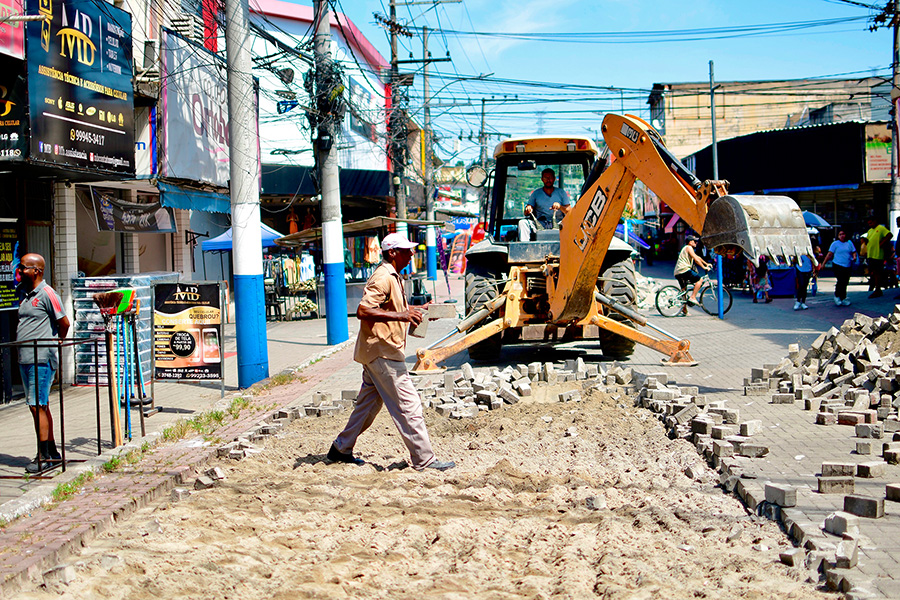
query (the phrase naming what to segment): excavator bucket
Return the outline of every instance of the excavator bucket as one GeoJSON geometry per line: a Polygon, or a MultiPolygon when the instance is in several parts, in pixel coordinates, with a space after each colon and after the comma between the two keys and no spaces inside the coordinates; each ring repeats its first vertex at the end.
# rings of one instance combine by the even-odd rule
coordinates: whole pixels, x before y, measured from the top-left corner
{"type": "Polygon", "coordinates": [[[817,264],[800,208],[791,198],[783,196],[727,196],[718,197],[709,206],[701,237],[702,241],[711,248],[738,247],[757,267],[760,255],[765,255],[776,264],[796,264],[802,255],[810,256],[813,264],[817,264]]]}

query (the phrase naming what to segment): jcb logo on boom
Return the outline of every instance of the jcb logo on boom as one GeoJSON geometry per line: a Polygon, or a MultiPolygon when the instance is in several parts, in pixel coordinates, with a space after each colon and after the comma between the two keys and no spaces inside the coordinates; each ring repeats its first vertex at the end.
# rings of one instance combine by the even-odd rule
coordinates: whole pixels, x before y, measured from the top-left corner
{"type": "Polygon", "coordinates": [[[62,16],[62,27],[57,33],[61,40],[60,55],[69,59],[74,59],[87,66],[91,66],[94,62],[96,53],[96,46],[91,39],[93,28],[92,18],[76,9],[73,21],[70,27],[67,13],[63,5],[62,16]]]}
{"type": "Polygon", "coordinates": [[[586,212],[584,219],[580,226],[582,236],[576,242],[580,249],[584,250],[588,240],[591,230],[592,232],[598,222],[607,200],[607,198],[599,186],[586,212]]]}
{"type": "Polygon", "coordinates": [[[173,296],[176,301],[197,301],[200,299],[199,288],[193,286],[179,289],[175,292],[173,296]]]}

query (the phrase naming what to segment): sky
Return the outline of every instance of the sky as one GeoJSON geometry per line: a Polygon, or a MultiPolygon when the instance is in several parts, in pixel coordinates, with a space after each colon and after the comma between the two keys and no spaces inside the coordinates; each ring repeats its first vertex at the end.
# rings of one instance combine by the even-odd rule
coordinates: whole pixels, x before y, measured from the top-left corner
{"type": "MultiPolygon", "coordinates": [[[[716,81],[780,80],[827,77],[856,78],[871,76],[891,77],[891,30],[868,31],[877,10],[865,7],[874,0],[756,0],[752,1],[690,0],[459,0],[440,3],[411,0],[409,5],[397,5],[397,19],[412,30],[413,38],[401,37],[400,59],[422,58],[422,27],[429,27],[429,49],[434,58],[450,55],[451,62],[435,62],[429,67],[433,126],[439,137],[437,155],[450,163],[477,156],[482,102],[485,98],[485,129],[496,136],[539,133],[582,134],[597,130],[605,112],[626,112],[649,118],[647,96],[654,83],[709,82],[709,62],[713,60],[716,81]],[[752,26],[812,22],[816,26],[757,29],[752,26]]],[[[336,8],[347,15],[389,61],[389,38],[372,13],[389,14],[388,0],[335,0],[336,8]]],[[[417,73],[410,94],[410,110],[420,123],[423,101],[422,66],[401,64],[401,71],[417,73]]]]}

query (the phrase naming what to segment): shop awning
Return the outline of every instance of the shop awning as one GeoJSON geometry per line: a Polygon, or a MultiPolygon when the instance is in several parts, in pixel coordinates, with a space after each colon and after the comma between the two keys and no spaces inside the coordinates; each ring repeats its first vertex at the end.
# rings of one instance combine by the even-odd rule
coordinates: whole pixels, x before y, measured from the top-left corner
{"type": "Polygon", "coordinates": [[[183,209],[230,214],[231,210],[231,204],[229,195],[206,191],[186,188],[160,181],[157,183],[160,193],[162,206],[183,209]]]}
{"type": "MultiPolygon", "coordinates": [[[[215,251],[228,251],[233,249],[233,229],[229,228],[227,231],[216,237],[202,242],[202,249],[204,252],[215,251]]],[[[283,234],[261,223],[260,226],[261,230],[262,246],[263,248],[274,246],[276,238],[280,238],[283,234]]]]}
{"type": "MultiPolygon", "coordinates": [[[[406,223],[411,226],[419,226],[423,227],[429,225],[442,226],[446,223],[439,221],[429,221],[394,218],[381,216],[343,224],[343,235],[381,229],[395,223],[406,223]]],[[[278,246],[292,247],[316,241],[322,237],[322,227],[316,227],[278,238],[274,241],[278,246]]]]}

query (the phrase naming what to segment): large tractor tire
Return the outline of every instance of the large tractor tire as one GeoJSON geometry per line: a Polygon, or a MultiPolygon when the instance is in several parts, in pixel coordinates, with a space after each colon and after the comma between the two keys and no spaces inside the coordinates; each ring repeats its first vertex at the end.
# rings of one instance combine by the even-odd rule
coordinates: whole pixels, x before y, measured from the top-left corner
{"type": "MultiPolygon", "coordinates": [[[[603,293],[624,306],[636,310],[636,282],[634,262],[629,258],[613,265],[602,273],[598,285],[603,293]]],[[[601,328],[599,335],[599,339],[603,355],[615,359],[625,358],[633,354],[636,342],[601,328]]],[[[633,327],[629,319],[617,312],[610,310],[608,316],[612,319],[633,327]]]]}
{"type": "MultiPolygon", "coordinates": [[[[470,315],[479,309],[486,303],[496,297],[503,287],[503,280],[501,276],[480,265],[474,265],[470,263],[466,268],[465,286],[466,316],[470,315]]],[[[470,359],[480,361],[488,361],[495,360],[499,357],[502,345],[502,334],[498,334],[469,347],[468,351],[470,359]]],[[[473,328],[480,328],[498,317],[500,313],[496,312],[473,328]]]]}

